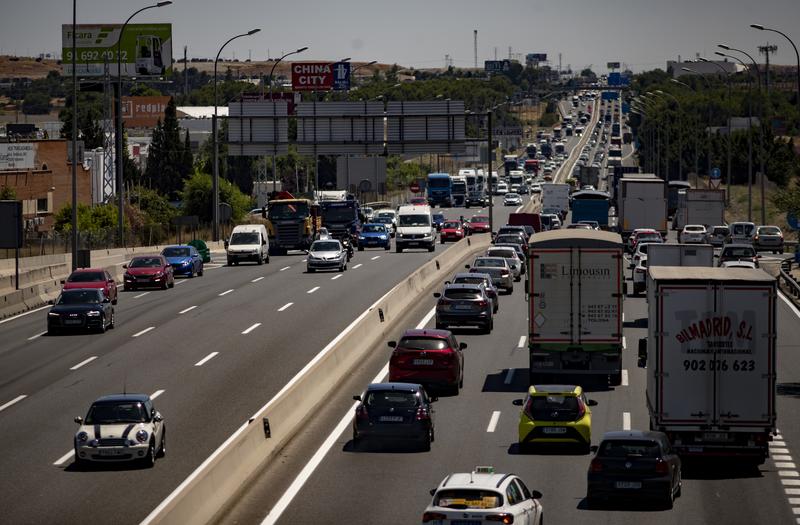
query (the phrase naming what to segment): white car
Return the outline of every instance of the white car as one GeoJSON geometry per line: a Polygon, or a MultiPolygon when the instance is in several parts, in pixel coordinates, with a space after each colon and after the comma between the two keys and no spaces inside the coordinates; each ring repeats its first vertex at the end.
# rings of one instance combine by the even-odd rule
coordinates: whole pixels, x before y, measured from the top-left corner
{"type": "Polygon", "coordinates": [[[531,186],[531,193],[535,193],[538,194],[542,193],[542,187],[540,183],[536,183],[531,186]]]}
{"type": "Polygon", "coordinates": [[[166,454],[166,430],[162,415],[155,410],[151,397],[144,394],[116,394],[99,398],[92,404],[85,418],[76,417],[75,420],[80,426],[74,437],[75,462],[76,466],[82,466],[89,462],[106,462],[139,461],[152,468],[157,458],[166,454]]]}
{"type": "Polygon", "coordinates": [[[522,204],[522,199],[518,193],[506,193],[503,200],[503,204],[506,206],[518,206],[522,204]]]}
{"type": "Polygon", "coordinates": [[[695,243],[703,244],[707,242],[707,231],[705,225],[686,225],[680,233],[679,236],[679,242],[684,244],[695,243]]]}
{"type": "Polygon", "coordinates": [[[383,209],[378,211],[375,215],[376,218],[382,218],[386,217],[390,218],[392,222],[392,227],[395,231],[397,227],[397,211],[383,209]]]}
{"type": "Polygon", "coordinates": [[[647,270],[647,256],[645,255],[639,259],[632,273],[633,291],[634,295],[640,294],[646,290],[647,270]]]}
{"type": "Polygon", "coordinates": [[[524,270],[523,268],[524,264],[520,259],[515,249],[511,247],[489,247],[486,252],[486,257],[501,257],[505,259],[511,269],[515,281],[521,281],[521,276],[524,270]]]}
{"type": "Polygon", "coordinates": [[[477,467],[472,473],[454,473],[447,476],[432,493],[434,498],[424,511],[421,523],[440,525],[455,523],[473,524],[496,523],[516,523],[538,525],[543,524],[543,509],[540,500],[542,496],[541,492],[529,490],[521,478],[515,475],[495,473],[494,467],[477,467]]]}
{"type": "Polygon", "coordinates": [[[503,182],[499,182],[497,185],[496,190],[496,194],[499,195],[504,195],[508,193],[508,187],[507,183],[503,182]]]}
{"type": "Polygon", "coordinates": [[[729,260],[731,261],[726,261],[721,264],[720,267],[725,268],[739,268],[754,269],[758,268],[755,262],[747,260],[729,260]]]}
{"type": "Polygon", "coordinates": [[[631,257],[630,267],[635,268],[638,264],[639,260],[647,257],[649,245],[654,244],[662,244],[662,241],[651,240],[647,240],[649,241],[637,243],[636,248],[631,257]]]}

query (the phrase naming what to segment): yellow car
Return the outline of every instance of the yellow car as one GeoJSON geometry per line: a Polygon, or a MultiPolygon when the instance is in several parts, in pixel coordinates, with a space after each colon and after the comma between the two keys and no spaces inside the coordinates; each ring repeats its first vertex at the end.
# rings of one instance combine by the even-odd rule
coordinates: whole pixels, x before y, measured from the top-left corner
{"type": "Polygon", "coordinates": [[[537,443],[571,443],[578,444],[584,452],[588,452],[591,442],[591,406],[597,406],[597,401],[587,399],[581,387],[572,385],[536,385],[530,387],[525,400],[517,400],[515,404],[523,406],[520,416],[519,427],[519,446],[522,451],[537,443]]]}

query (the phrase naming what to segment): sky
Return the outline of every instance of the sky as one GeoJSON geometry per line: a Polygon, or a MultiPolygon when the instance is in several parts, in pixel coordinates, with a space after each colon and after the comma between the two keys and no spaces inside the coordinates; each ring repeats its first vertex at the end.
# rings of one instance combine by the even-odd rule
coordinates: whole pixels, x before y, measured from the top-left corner
{"type": "MultiPolygon", "coordinates": [[[[781,64],[795,64],[794,50],[782,36],[749,28],[749,23],[758,23],[784,31],[800,45],[800,0],[459,0],[289,0],[270,2],[251,0],[174,0],[173,5],[145,11],[136,17],[134,22],[168,22],[173,24],[173,54],[179,57],[186,44],[189,57],[214,57],[221,44],[230,37],[258,27],[262,32],[236,41],[226,47],[222,57],[259,60],[307,45],[310,49],[300,56],[304,60],[337,60],[349,56],[355,61],[376,61],[418,68],[444,67],[445,55],[450,55],[456,68],[474,65],[473,30],[478,29],[478,61],[508,57],[510,45],[514,54],[545,53],[555,66],[560,52],[563,66],[578,70],[590,65],[597,72],[604,72],[608,61],[621,61],[636,72],[666,67],[666,61],[699,55],[712,58],[718,42],[758,55],[758,45],[777,43],[779,49],[770,62],[781,64]]],[[[61,25],[72,21],[72,3],[67,0],[7,0],[0,16],[0,54],[35,56],[41,53],[61,53],[61,25]]],[[[146,1],[78,0],[78,23],[121,23],[135,10],[150,4],[146,1]]]]}

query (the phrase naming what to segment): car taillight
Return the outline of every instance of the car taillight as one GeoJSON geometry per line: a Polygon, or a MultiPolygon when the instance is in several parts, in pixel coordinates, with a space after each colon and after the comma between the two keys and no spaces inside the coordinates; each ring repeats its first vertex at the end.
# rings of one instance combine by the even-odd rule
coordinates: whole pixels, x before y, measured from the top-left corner
{"type": "Polygon", "coordinates": [[[451,301],[444,298],[440,298],[437,303],[438,306],[443,306],[450,305],[451,303],[451,301]]]}
{"type": "Polygon", "coordinates": [[[484,300],[479,300],[477,304],[481,307],[486,307],[488,304],[488,302],[484,300]]]}
{"type": "Polygon", "coordinates": [[[599,473],[603,471],[603,466],[602,461],[597,458],[595,458],[591,460],[590,465],[590,469],[589,469],[591,473],[599,473]]]}
{"type": "Polygon", "coordinates": [[[755,240],[757,241],[759,238],[758,234],[757,236],[756,234],[754,237],[754,241],[755,240]]]}
{"type": "Polygon", "coordinates": [[[576,420],[578,420],[585,416],[586,412],[586,407],[582,399],[578,398],[577,397],[578,405],[578,414],[576,420]]]}
{"type": "Polygon", "coordinates": [[[514,524],[514,515],[507,513],[500,513],[498,514],[494,514],[486,515],[484,519],[487,521],[492,521],[499,522],[505,524],[514,524]]]}
{"type": "Polygon", "coordinates": [[[429,410],[423,407],[419,407],[417,410],[416,415],[416,420],[420,421],[425,420],[430,420],[430,415],[429,410]]]}
{"type": "Polygon", "coordinates": [[[509,273],[502,273],[501,276],[504,277],[509,277],[509,273]]]}
{"type": "Polygon", "coordinates": [[[367,420],[368,418],[368,413],[366,407],[363,405],[361,405],[357,408],[356,413],[356,419],[361,420],[367,420]]]}
{"type": "Polygon", "coordinates": [[[659,458],[656,463],[655,468],[656,473],[661,474],[668,474],[669,472],[669,464],[661,459],[659,458]]]}
{"type": "Polygon", "coordinates": [[[444,513],[434,512],[426,512],[423,514],[422,521],[423,523],[427,523],[431,521],[438,520],[444,520],[448,517],[444,513]]]}

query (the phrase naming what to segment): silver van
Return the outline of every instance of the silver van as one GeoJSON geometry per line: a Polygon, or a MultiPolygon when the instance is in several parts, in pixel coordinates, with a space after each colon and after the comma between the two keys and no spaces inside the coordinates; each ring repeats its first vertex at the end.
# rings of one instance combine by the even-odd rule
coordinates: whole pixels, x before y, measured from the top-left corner
{"type": "Polygon", "coordinates": [[[725,243],[732,244],[730,243],[739,244],[752,244],[756,229],[756,225],[751,222],[735,222],[729,225],[730,232],[725,243]]]}

